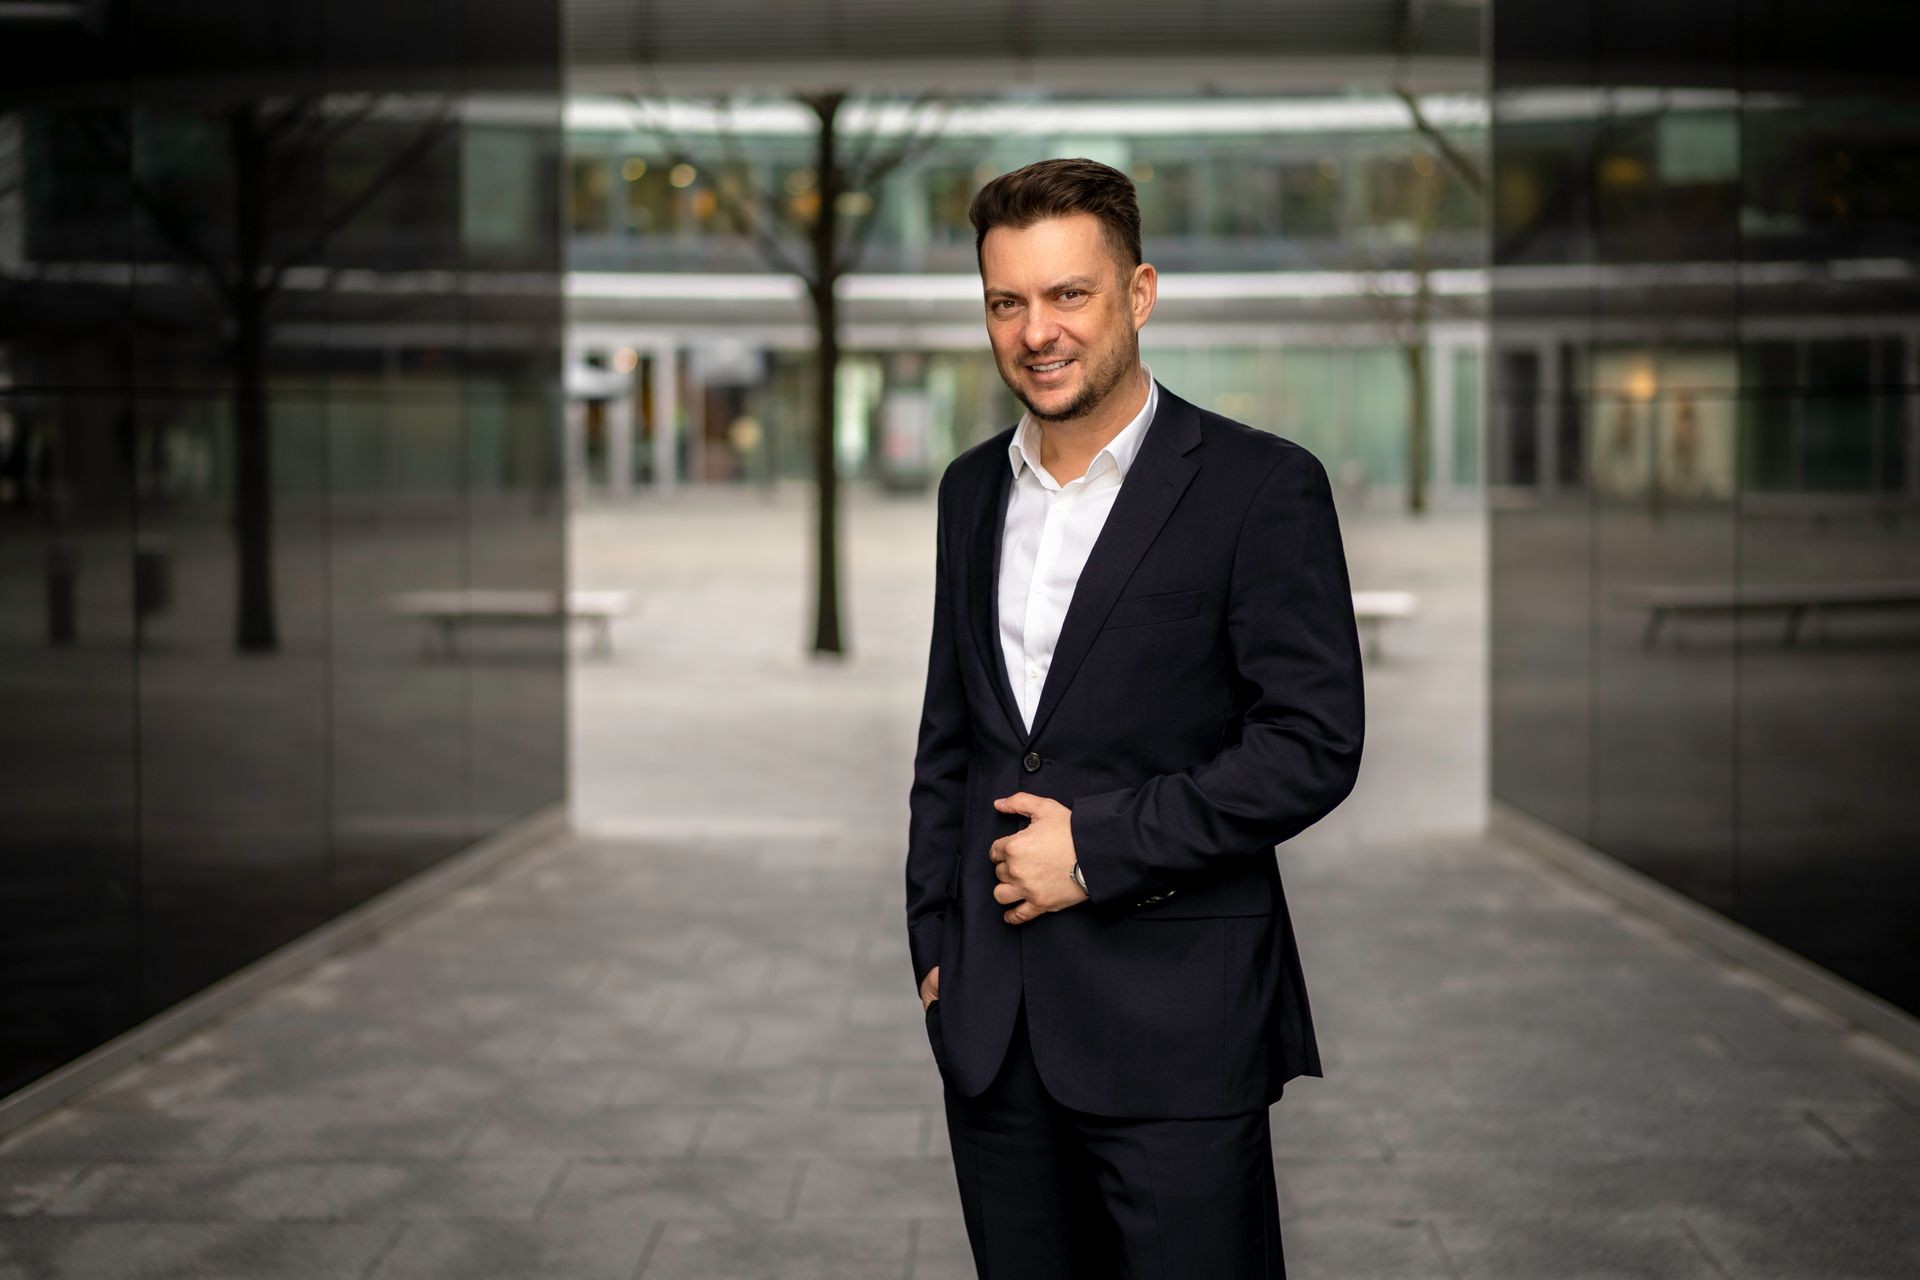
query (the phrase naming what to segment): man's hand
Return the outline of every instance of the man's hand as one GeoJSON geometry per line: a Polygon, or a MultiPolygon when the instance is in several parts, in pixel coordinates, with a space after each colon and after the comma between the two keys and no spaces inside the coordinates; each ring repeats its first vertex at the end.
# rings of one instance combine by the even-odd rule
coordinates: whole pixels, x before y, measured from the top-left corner
{"type": "Polygon", "coordinates": [[[938,999],[939,977],[939,967],[936,963],[921,982],[920,989],[920,995],[923,1005],[923,1011],[938,999]]]}
{"type": "Polygon", "coordinates": [[[1087,896],[1072,879],[1071,870],[1077,859],[1070,824],[1071,810],[1054,800],[1021,791],[992,802],[1002,812],[1022,814],[1030,820],[1025,829],[994,841],[989,849],[999,882],[992,893],[999,904],[1014,906],[1002,917],[1010,924],[1022,924],[1047,912],[1056,911],[1086,901],[1087,896]]]}

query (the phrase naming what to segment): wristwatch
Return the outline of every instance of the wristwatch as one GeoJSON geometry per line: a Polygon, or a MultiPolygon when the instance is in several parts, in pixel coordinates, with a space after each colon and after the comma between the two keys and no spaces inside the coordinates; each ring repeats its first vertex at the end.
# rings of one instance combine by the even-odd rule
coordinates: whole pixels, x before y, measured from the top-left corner
{"type": "Polygon", "coordinates": [[[1086,882],[1079,863],[1076,861],[1073,865],[1070,873],[1071,877],[1077,886],[1090,897],[1086,882]]]}

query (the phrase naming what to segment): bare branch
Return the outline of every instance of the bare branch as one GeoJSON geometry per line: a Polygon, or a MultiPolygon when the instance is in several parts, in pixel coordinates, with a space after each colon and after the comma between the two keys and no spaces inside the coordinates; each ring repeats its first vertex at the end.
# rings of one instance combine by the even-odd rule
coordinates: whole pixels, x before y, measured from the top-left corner
{"type": "Polygon", "coordinates": [[[130,145],[107,130],[95,116],[85,115],[83,133],[90,143],[121,172],[125,174],[131,199],[148,217],[157,230],[180,254],[202,269],[220,300],[230,308],[235,305],[234,284],[216,254],[201,241],[190,224],[178,209],[168,203],[134,172],[130,145]]]}
{"type": "MultiPolygon", "coordinates": [[[[751,240],[766,262],[776,270],[795,275],[812,287],[812,274],[766,224],[777,216],[777,200],[754,188],[750,180],[745,182],[745,191],[736,191],[723,165],[713,185],[717,203],[742,236],[751,240]]],[[[657,118],[645,99],[631,94],[629,100],[637,112],[646,117],[642,124],[659,141],[673,163],[699,164],[695,150],[672,129],[663,115],[657,118]]],[[[723,101],[718,106],[730,122],[719,131],[722,148],[730,157],[737,157],[735,130],[731,126],[731,104],[723,101]]],[[[746,167],[743,159],[735,167],[743,173],[746,167]]]]}
{"type": "Polygon", "coordinates": [[[288,270],[320,253],[327,239],[358,216],[398,177],[422,157],[432,145],[443,137],[454,115],[451,108],[443,107],[427,122],[407,145],[393,155],[357,193],[336,208],[324,214],[319,227],[307,241],[270,268],[267,281],[261,291],[263,299],[271,297],[280,287],[288,270]]]}
{"type": "Polygon", "coordinates": [[[1484,180],[1479,166],[1450,139],[1427,119],[1415,95],[1403,87],[1396,87],[1394,91],[1409,111],[1414,127],[1419,134],[1430,142],[1459,178],[1478,198],[1484,195],[1484,180]]]}
{"type": "Polygon", "coordinates": [[[377,113],[386,95],[372,94],[367,96],[360,110],[342,113],[330,123],[325,112],[319,109],[319,103],[313,103],[314,108],[303,123],[302,133],[307,135],[290,139],[279,152],[282,156],[290,156],[299,151],[310,150],[325,151],[341,138],[358,128],[377,113]]]}
{"type": "Polygon", "coordinates": [[[849,173],[848,188],[865,192],[873,203],[871,209],[836,252],[835,262],[836,274],[856,269],[875,228],[879,225],[884,204],[883,183],[887,176],[927,153],[944,136],[946,117],[932,109],[940,104],[931,92],[918,95],[908,109],[910,124],[898,144],[883,152],[876,153],[873,141],[879,131],[877,123],[870,128],[857,167],[849,173]]]}
{"type": "Polygon", "coordinates": [[[719,133],[724,157],[721,181],[731,181],[733,175],[739,175],[744,189],[738,192],[721,189],[721,183],[716,181],[716,195],[741,233],[754,241],[763,258],[776,268],[811,282],[812,274],[789,250],[776,232],[784,224],[802,232],[806,229],[788,216],[778,192],[763,190],[753,183],[750,164],[741,150],[733,120],[731,99],[723,96],[715,104],[725,122],[719,133]]]}

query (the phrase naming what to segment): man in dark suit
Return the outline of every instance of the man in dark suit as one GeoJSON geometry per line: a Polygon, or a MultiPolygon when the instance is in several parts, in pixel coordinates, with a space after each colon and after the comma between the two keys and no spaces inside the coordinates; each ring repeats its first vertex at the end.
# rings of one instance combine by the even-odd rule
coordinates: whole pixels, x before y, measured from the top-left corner
{"type": "Polygon", "coordinates": [[[1138,332],[1155,305],[1156,270],[1142,261],[1135,190],[1124,173],[1088,160],[1050,160],[1003,175],[981,188],[972,205],[989,335],[1000,374],[1028,410],[1019,423],[957,457],[939,483],[934,625],[916,754],[905,878],[909,948],[944,1093],[959,1192],[979,1275],[1001,1280],[1283,1277],[1267,1109],[1293,1076],[1321,1074],[1305,987],[1273,849],[1337,807],[1355,784],[1364,734],[1360,653],[1340,535],[1324,466],[1302,446],[1198,408],[1157,383],[1139,359],[1138,332]]]}

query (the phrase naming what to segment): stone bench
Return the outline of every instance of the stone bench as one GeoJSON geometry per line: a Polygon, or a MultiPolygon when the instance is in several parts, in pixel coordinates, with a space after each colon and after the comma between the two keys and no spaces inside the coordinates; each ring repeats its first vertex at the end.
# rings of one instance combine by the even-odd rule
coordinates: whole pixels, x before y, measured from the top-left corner
{"type": "Polygon", "coordinates": [[[1642,633],[1642,647],[1652,647],[1669,619],[1712,616],[1731,617],[1778,614],[1784,618],[1783,644],[1794,645],[1806,621],[1832,612],[1905,610],[1920,607],[1920,580],[1883,580],[1776,584],[1671,587],[1659,586],[1619,587],[1613,593],[1613,599],[1620,607],[1646,610],[1648,617],[1642,633]]]}
{"type": "Polygon", "coordinates": [[[389,597],[389,610],[393,615],[418,618],[427,623],[442,655],[455,655],[459,630],[477,625],[563,625],[583,620],[595,628],[594,651],[603,656],[611,654],[611,624],[614,618],[632,612],[631,592],[616,590],[577,590],[563,593],[550,590],[472,590],[423,590],[395,593],[389,597]]]}
{"type": "Polygon", "coordinates": [[[1355,618],[1362,635],[1367,658],[1376,662],[1380,656],[1380,633],[1385,623],[1392,620],[1410,619],[1417,614],[1418,601],[1414,593],[1403,591],[1354,591],[1352,595],[1355,618]]]}

